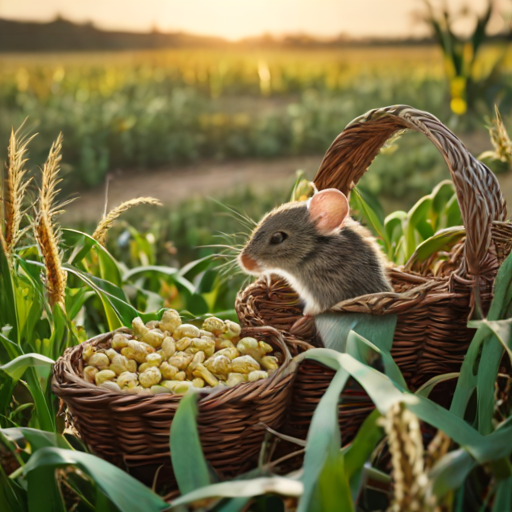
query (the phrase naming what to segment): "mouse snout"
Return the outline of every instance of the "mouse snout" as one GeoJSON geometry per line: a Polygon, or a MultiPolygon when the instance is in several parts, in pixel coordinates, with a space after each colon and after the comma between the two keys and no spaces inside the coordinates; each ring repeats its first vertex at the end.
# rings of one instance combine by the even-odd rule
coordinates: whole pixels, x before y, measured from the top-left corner
{"type": "Polygon", "coordinates": [[[257,262],[249,256],[244,252],[242,252],[239,258],[239,261],[241,265],[246,271],[251,272],[258,272],[261,270],[257,262]]]}

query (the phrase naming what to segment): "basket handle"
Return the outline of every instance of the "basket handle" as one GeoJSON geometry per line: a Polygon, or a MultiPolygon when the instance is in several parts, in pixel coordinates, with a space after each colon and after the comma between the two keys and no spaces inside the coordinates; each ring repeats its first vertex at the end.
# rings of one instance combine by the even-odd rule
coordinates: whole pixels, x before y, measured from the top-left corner
{"type": "Polygon", "coordinates": [[[347,195],[360,179],[387,140],[398,131],[413,130],[424,134],[436,147],[442,155],[448,166],[456,191],[457,198],[466,230],[465,253],[466,271],[473,276],[480,276],[485,268],[491,241],[491,224],[493,220],[503,221],[506,217],[506,204],[501,192],[498,180],[487,166],[472,156],[460,139],[433,115],[406,105],[396,105],[372,110],[352,121],[338,136],[327,151],[314,180],[316,187],[320,190],[328,188],[337,188],[347,195]]]}

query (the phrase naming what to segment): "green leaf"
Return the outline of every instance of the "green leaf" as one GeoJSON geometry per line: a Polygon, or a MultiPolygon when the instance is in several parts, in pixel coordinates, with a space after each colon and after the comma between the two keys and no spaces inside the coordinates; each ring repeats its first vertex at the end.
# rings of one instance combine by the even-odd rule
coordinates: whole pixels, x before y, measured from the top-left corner
{"type": "Polygon", "coordinates": [[[16,383],[23,375],[27,369],[37,366],[53,366],[54,361],[47,357],[36,353],[31,353],[29,354],[21,355],[12,361],[0,367],[0,369],[7,373],[16,383]]]}
{"type": "Polygon", "coordinates": [[[356,187],[352,191],[352,200],[355,201],[355,206],[360,212],[363,218],[376,234],[384,243],[385,251],[387,252],[390,246],[390,240],[384,227],[377,215],[364,200],[356,187]]]}
{"type": "Polygon", "coordinates": [[[100,274],[102,279],[107,280],[117,286],[121,286],[122,283],[121,274],[118,263],[108,251],[99,243],[89,235],[80,231],[71,229],[62,229],[63,237],[65,244],[73,248],[73,252],[70,257],[67,263],[71,265],[77,265],[75,263],[81,262],[89,253],[94,248],[98,257],[100,268],[100,274]]]}
{"type": "Polygon", "coordinates": [[[172,510],[179,506],[210,498],[219,497],[228,497],[232,498],[251,497],[270,493],[294,497],[300,497],[303,491],[303,486],[302,482],[289,478],[275,476],[271,477],[263,477],[246,480],[236,480],[214,484],[196,490],[182,496],[171,502],[172,510]]]}
{"type": "Polygon", "coordinates": [[[170,506],[144,485],[117,467],[101,459],[90,454],[57,448],[42,448],[32,456],[24,467],[24,474],[28,476],[34,471],[45,469],[47,473],[51,474],[53,469],[70,465],[75,466],[95,481],[96,484],[109,499],[118,507],[121,512],[146,512],[161,511],[166,509],[170,506]]]}
{"type": "Polygon", "coordinates": [[[429,196],[425,196],[418,201],[411,209],[408,213],[407,217],[404,222],[405,250],[407,260],[413,254],[417,245],[416,233],[422,233],[422,238],[424,239],[431,235],[432,227],[426,232],[425,232],[428,214],[432,204],[432,198],[429,196]]]}
{"type": "Polygon", "coordinates": [[[305,512],[317,510],[343,510],[348,512],[354,509],[348,482],[344,470],[344,456],[340,451],[341,441],[338,419],[338,403],[339,397],[349,377],[347,372],[340,370],[335,375],[327,390],[321,399],[314,413],[308,433],[304,462],[304,473],[302,479],[305,488],[297,508],[297,512],[305,512]]]}
{"type": "Polygon", "coordinates": [[[0,244],[0,328],[9,325],[12,327],[10,338],[19,344],[20,342],[19,323],[17,311],[17,305],[15,289],[10,263],[6,255],[3,250],[2,244],[0,244]]]}
{"type": "Polygon", "coordinates": [[[210,474],[208,468],[208,464],[203,453],[196,422],[198,410],[197,405],[198,393],[188,393],[181,400],[171,426],[170,441],[171,457],[174,471],[179,488],[182,494],[189,493],[197,489],[211,484],[210,474]]]}
{"type": "Polygon", "coordinates": [[[30,444],[32,453],[34,453],[42,448],[49,447],[55,447],[67,449],[72,449],[71,445],[67,441],[64,436],[53,432],[42,431],[37,429],[23,427],[14,428],[0,429],[0,430],[7,438],[12,440],[19,444],[24,439],[30,444]]]}
{"type": "Polygon", "coordinates": [[[508,477],[508,478],[501,480],[498,484],[493,506],[492,512],[504,512],[512,510],[512,476],[508,477]]]}
{"type": "Polygon", "coordinates": [[[27,481],[28,506],[29,512],[66,512],[63,498],[56,480],[55,470],[50,471],[45,467],[36,467],[26,475],[27,481]]]}
{"type": "Polygon", "coordinates": [[[406,268],[411,269],[415,263],[420,263],[427,260],[430,256],[439,251],[445,251],[451,247],[465,235],[465,228],[462,226],[456,226],[441,230],[426,240],[419,244],[409,259],[406,264],[406,268]]]}
{"type": "Polygon", "coordinates": [[[433,494],[440,500],[449,492],[460,488],[469,474],[478,464],[470,454],[465,449],[458,449],[448,453],[437,462],[429,473],[429,493],[433,494]]]}
{"type": "Polygon", "coordinates": [[[380,441],[384,436],[384,431],[377,423],[381,415],[377,409],[366,418],[353,441],[344,449],[345,465],[345,473],[350,485],[352,498],[355,502],[359,492],[362,474],[362,470],[380,441]]]}

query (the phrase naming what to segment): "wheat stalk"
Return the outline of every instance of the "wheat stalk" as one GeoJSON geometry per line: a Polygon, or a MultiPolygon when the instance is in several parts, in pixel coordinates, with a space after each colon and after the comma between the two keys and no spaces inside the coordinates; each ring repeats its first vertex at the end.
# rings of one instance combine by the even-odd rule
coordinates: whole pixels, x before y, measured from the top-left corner
{"type": "Polygon", "coordinates": [[[32,180],[25,178],[27,172],[25,165],[28,159],[25,156],[28,145],[35,135],[29,138],[20,136],[20,132],[23,127],[23,123],[16,132],[12,128],[8,149],[8,162],[5,179],[3,182],[2,199],[3,203],[3,217],[5,228],[5,234],[2,243],[4,249],[7,254],[11,254],[24,231],[19,229],[24,215],[23,204],[27,188],[32,180]]]}
{"type": "Polygon", "coordinates": [[[62,266],[61,254],[59,249],[60,231],[54,220],[55,216],[63,212],[58,209],[64,205],[54,205],[58,191],[57,186],[61,181],[58,177],[60,166],[62,142],[62,132],[53,144],[42,170],[42,182],[40,190],[39,205],[34,226],[35,235],[39,245],[45,264],[47,277],[46,282],[51,307],[56,304],[64,305],[67,275],[62,266]]]}
{"type": "Polygon", "coordinates": [[[97,241],[104,246],[106,241],[107,234],[117,218],[129,209],[142,204],[147,204],[159,206],[163,204],[158,200],[151,197],[142,197],[123,202],[113,209],[106,215],[103,218],[99,223],[92,236],[97,241]]]}
{"type": "Polygon", "coordinates": [[[440,512],[434,496],[427,498],[428,477],[425,470],[423,442],[419,422],[416,416],[405,408],[402,404],[395,404],[388,412],[385,418],[380,421],[388,436],[388,443],[392,461],[394,486],[394,495],[392,504],[387,512],[440,512]]]}

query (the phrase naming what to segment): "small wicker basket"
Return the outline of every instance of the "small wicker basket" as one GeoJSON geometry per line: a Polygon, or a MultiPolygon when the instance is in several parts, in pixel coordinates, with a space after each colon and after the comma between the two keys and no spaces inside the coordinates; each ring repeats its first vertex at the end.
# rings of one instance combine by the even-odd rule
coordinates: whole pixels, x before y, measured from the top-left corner
{"type": "MultiPolygon", "coordinates": [[[[158,472],[158,483],[172,490],[176,485],[171,465],[169,442],[170,427],[182,395],[128,395],[108,390],[87,382],[82,378],[84,365],[82,358],[83,344],[68,349],[56,362],[52,383],[52,391],[67,404],[70,424],[76,428],[81,438],[94,453],[124,469],[150,486],[158,472]]],[[[200,392],[197,423],[204,455],[221,477],[232,477],[254,467],[265,435],[264,425],[277,429],[281,427],[284,420],[291,392],[294,373],[290,371],[290,353],[280,333],[271,327],[244,328],[241,334],[266,341],[283,354],[283,364],[271,377],[254,382],[241,384],[210,393],[205,390],[200,392]]],[[[97,347],[108,349],[116,331],[95,337],[88,342],[97,347]]]]}
{"type": "MultiPolygon", "coordinates": [[[[432,268],[439,260],[435,255],[425,264],[415,267],[392,268],[389,274],[395,292],[363,296],[340,303],[334,309],[339,312],[356,312],[377,315],[397,314],[398,318],[392,349],[392,354],[411,389],[415,390],[434,376],[459,370],[474,331],[467,328],[467,321],[475,305],[475,297],[479,297],[485,312],[490,302],[494,279],[501,264],[512,248],[512,225],[506,221],[506,205],[496,178],[489,168],[474,158],[456,136],[434,116],[407,106],[400,105],[373,110],[351,122],[335,140],[325,155],[314,181],[318,190],[337,188],[348,196],[387,140],[397,132],[409,129],[423,133],[440,151],[451,173],[466,232],[464,238],[452,248],[448,258],[440,262],[434,275],[432,268]]],[[[302,322],[299,333],[294,326],[303,313],[297,296],[285,281],[275,276],[261,278],[241,292],[237,298],[236,307],[241,323],[246,326],[272,325],[281,331],[292,352],[296,353],[318,344],[314,323],[302,322]]],[[[309,360],[299,369],[286,426],[286,433],[305,439],[315,407],[334,375],[331,370],[309,360]]],[[[339,410],[343,444],[349,442],[372,407],[368,398],[353,381],[342,395],[339,410]]],[[[450,394],[444,393],[444,398],[450,400],[450,394]]]]}

